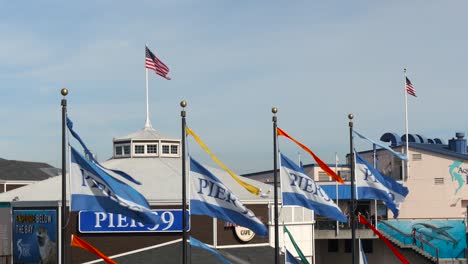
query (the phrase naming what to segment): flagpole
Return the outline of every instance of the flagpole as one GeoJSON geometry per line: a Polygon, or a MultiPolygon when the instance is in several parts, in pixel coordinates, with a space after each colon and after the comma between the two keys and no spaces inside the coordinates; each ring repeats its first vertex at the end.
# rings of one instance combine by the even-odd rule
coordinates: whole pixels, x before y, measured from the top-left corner
{"type": "Polygon", "coordinates": [[[186,116],[185,107],[187,106],[187,102],[185,100],[180,102],[180,106],[182,107],[181,115],[182,119],[182,227],[183,231],[182,250],[182,255],[183,253],[182,259],[183,259],[182,263],[185,264],[187,263],[187,233],[186,210],[186,206],[187,202],[186,193],[186,116]]]}
{"type": "Polygon", "coordinates": [[[64,96],[68,95],[68,89],[62,87],[61,92],[63,97],[61,101],[62,111],[62,190],[61,213],[61,263],[64,264],[66,263],[66,240],[67,242],[66,235],[66,205],[67,207],[66,200],[66,124],[67,102],[64,96]]]}
{"type": "Polygon", "coordinates": [[[152,127],[151,124],[149,117],[149,100],[148,77],[148,70],[147,68],[145,69],[146,73],[146,115],[145,128],[150,128],[152,127]]]}
{"type": "MultiPolygon", "coordinates": [[[[378,171],[379,169],[377,167],[377,153],[376,144],[373,144],[373,164],[374,168],[378,171]]],[[[378,200],[374,199],[374,211],[375,211],[374,216],[375,226],[377,230],[378,210],[377,205],[377,201],[378,200]]]]}
{"type": "MultiPolygon", "coordinates": [[[[335,181],[336,195],[336,204],[339,208],[339,204],[338,189],[338,183],[339,182],[335,181]]],[[[338,174],[338,159],[336,151],[335,154],[335,173],[338,174]]],[[[339,233],[339,221],[336,221],[336,235],[340,234],[339,233]]]]}
{"type": "Polygon", "coordinates": [[[279,110],[275,107],[272,108],[273,118],[272,117],[273,125],[273,133],[274,155],[274,170],[273,168],[274,174],[274,209],[275,239],[275,264],[279,264],[279,243],[278,210],[278,192],[277,188],[278,184],[277,169],[277,163],[278,159],[277,154],[277,118],[276,114],[279,110]]]}
{"type": "Polygon", "coordinates": [[[352,229],[352,241],[351,245],[352,257],[352,264],[355,264],[355,242],[356,238],[355,231],[355,195],[354,190],[355,173],[354,169],[355,169],[353,149],[353,124],[352,120],[354,116],[353,117],[353,113],[348,115],[349,121],[350,143],[350,154],[351,178],[351,204],[350,221],[352,229]]]}
{"type": "Polygon", "coordinates": [[[404,74],[405,78],[404,83],[405,105],[405,119],[406,145],[406,154],[408,158],[408,159],[406,162],[406,178],[403,180],[407,180],[409,176],[409,140],[408,117],[408,94],[406,90],[406,79],[407,77],[406,72],[406,68],[404,68],[404,74]]]}

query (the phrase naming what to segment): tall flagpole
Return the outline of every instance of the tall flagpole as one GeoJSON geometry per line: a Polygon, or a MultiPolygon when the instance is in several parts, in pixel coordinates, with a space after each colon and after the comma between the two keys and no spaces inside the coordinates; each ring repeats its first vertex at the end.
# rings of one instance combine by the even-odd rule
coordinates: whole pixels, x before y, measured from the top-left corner
{"type": "MultiPolygon", "coordinates": [[[[377,153],[376,144],[373,144],[373,165],[376,170],[379,170],[379,168],[377,168],[377,153]]],[[[377,201],[378,200],[374,199],[374,212],[375,210],[374,217],[374,224],[377,230],[378,211],[377,201]]]]}
{"type": "Polygon", "coordinates": [[[351,178],[351,203],[350,222],[352,229],[352,241],[351,245],[352,257],[352,264],[355,264],[355,242],[356,238],[355,231],[355,183],[354,185],[355,178],[355,163],[354,159],[353,142],[353,124],[352,120],[353,118],[353,114],[349,114],[348,117],[350,121],[349,122],[350,144],[350,156],[351,178]]]}
{"type": "Polygon", "coordinates": [[[408,117],[408,94],[406,90],[406,77],[407,79],[406,72],[406,68],[404,68],[404,74],[405,78],[404,83],[405,105],[405,120],[406,146],[406,154],[408,158],[408,159],[406,162],[406,178],[403,180],[407,180],[409,176],[409,140],[408,117]]]}
{"type": "MultiPolygon", "coordinates": [[[[145,61],[146,79],[146,117],[145,128],[150,128],[152,127],[149,116],[149,100],[148,77],[148,68],[146,68],[146,53],[145,56],[145,61]]],[[[145,48],[147,47],[146,45],[145,48]]]]}
{"type": "Polygon", "coordinates": [[[187,101],[181,101],[180,105],[182,108],[181,114],[182,120],[182,227],[183,231],[182,250],[182,255],[183,253],[182,259],[183,259],[182,263],[185,264],[187,263],[187,237],[186,206],[187,202],[186,193],[186,115],[185,108],[187,105],[187,101]]]}
{"type": "Polygon", "coordinates": [[[66,234],[66,205],[67,207],[66,198],[66,121],[67,105],[67,101],[65,97],[68,93],[68,89],[62,87],[61,92],[63,97],[61,101],[62,111],[62,191],[61,214],[61,263],[64,264],[66,263],[66,248],[67,243],[66,234]]]}
{"type": "Polygon", "coordinates": [[[278,159],[277,152],[277,118],[276,114],[279,110],[275,107],[272,108],[273,118],[272,117],[273,124],[273,128],[274,160],[274,170],[273,168],[274,174],[274,209],[275,239],[275,264],[279,264],[279,233],[278,228],[279,230],[278,219],[278,179],[277,170],[278,168],[277,163],[278,159]]]}
{"type": "MultiPolygon", "coordinates": [[[[336,204],[339,208],[339,198],[338,193],[339,189],[338,186],[338,182],[336,181],[335,180],[336,197],[336,204]]],[[[338,174],[338,157],[336,151],[335,154],[335,173],[338,174]]],[[[339,221],[336,221],[336,235],[340,234],[339,233],[339,221]]]]}

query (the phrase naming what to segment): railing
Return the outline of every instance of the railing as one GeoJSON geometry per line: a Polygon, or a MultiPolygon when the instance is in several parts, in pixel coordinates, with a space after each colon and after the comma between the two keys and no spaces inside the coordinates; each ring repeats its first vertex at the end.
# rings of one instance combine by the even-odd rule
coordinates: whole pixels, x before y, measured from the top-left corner
{"type": "MultiPolygon", "coordinates": [[[[328,220],[320,219],[316,219],[316,223],[315,226],[317,230],[336,230],[336,227],[337,221],[328,220]]],[[[349,220],[348,223],[346,223],[338,222],[338,225],[339,229],[348,230],[352,229],[351,228],[351,224],[349,220]]],[[[360,224],[360,223],[356,221],[355,224],[357,230],[368,229],[369,229],[366,225],[360,224]]]]}
{"type": "Polygon", "coordinates": [[[384,221],[383,221],[379,223],[381,223],[392,230],[399,234],[397,235],[399,236],[392,236],[403,244],[408,245],[412,245],[412,247],[418,247],[436,258],[437,263],[439,263],[439,249],[430,243],[426,240],[425,240],[421,234],[413,237],[411,234],[405,233],[395,227],[384,221]],[[426,245],[431,249],[429,250],[425,249],[424,245],[426,245]]]}
{"type": "Polygon", "coordinates": [[[12,256],[10,255],[0,255],[0,264],[8,264],[12,263],[12,256]]]}

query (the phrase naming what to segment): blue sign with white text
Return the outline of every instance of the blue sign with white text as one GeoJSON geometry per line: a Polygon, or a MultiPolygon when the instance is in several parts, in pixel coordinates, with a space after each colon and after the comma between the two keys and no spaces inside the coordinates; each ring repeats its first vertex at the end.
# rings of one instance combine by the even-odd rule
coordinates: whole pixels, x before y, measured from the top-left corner
{"type": "MultiPolygon", "coordinates": [[[[169,210],[160,209],[158,210],[153,210],[153,213],[162,217],[160,223],[155,225],[144,224],[126,216],[119,214],[103,212],[79,211],[79,232],[84,233],[97,233],[130,232],[182,232],[182,210],[178,209],[167,209],[169,210]]],[[[186,211],[187,221],[187,230],[190,230],[189,211],[186,211]]]]}

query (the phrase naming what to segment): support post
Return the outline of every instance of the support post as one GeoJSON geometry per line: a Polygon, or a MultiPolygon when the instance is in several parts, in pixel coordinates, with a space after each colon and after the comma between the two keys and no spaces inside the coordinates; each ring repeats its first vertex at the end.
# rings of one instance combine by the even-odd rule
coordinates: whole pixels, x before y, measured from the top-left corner
{"type": "Polygon", "coordinates": [[[185,264],[187,263],[187,220],[186,207],[187,203],[186,192],[186,115],[185,108],[187,105],[187,101],[182,101],[179,105],[183,108],[181,112],[182,122],[182,179],[182,226],[183,230],[182,249],[182,259],[183,259],[182,263],[185,264]]]}
{"type": "Polygon", "coordinates": [[[277,149],[277,118],[276,114],[278,110],[276,107],[272,107],[273,119],[272,117],[273,125],[273,139],[274,149],[273,147],[274,155],[274,170],[273,168],[274,174],[274,213],[275,245],[275,264],[279,264],[279,250],[280,252],[279,243],[279,234],[278,211],[278,177],[277,173],[278,167],[277,160],[278,162],[277,149]]]}
{"type": "Polygon", "coordinates": [[[61,92],[63,97],[61,101],[62,111],[62,191],[61,214],[61,263],[64,264],[66,263],[66,250],[67,246],[66,231],[66,208],[67,204],[66,193],[66,121],[67,105],[67,101],[65,97],[68,93],[68,89],[62,87],[61,92]]]}
{"type": "Polygon", "coordinates": [[[350,144],[350,156],[351,180],[351,206],[350,219],[352,231],[352,241],[351,245],[352,257],[352,264],[356,264],[355,259],[356,254],[355,249],[356,234],[355,233],[356,229],[355,222],[355,212],[356,208],[355,199],[355,166],[353,144],[353,124],[352,120],[354,116],[351,114],[348,115],[349,121],[350,144]]]}

